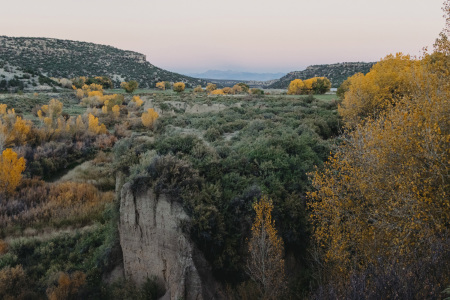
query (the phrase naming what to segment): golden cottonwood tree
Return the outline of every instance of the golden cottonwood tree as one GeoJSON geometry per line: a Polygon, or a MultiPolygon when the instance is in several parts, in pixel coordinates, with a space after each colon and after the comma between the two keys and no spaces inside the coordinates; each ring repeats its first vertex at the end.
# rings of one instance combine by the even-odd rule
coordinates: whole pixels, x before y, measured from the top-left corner
{"type": "Polygon", "coordinates": [[[306,80],[294,79],[289,85],[287,94],[291,95],[314,94],[323,94],[329,91],[331,87],[331,82],[325,77],[314,77],[306,80]]]}
{"type": "Polygon", "coordinates": [[[153,128],[154,123],[155,121],[159,116],[157,112],[152,108],[151,108],[142,114],[141,119],[143,125],[148,128],[153,128]]]}
{"type": "MultiPolygon", "coordinates": [[[[349,92],[356,106],[368,107],[365,122],[358,124],[358,113],[347,115],[352,108],[349,96],[345,95],[346,103],[344,116],[355,122],[352,131],[348,131],[344,142],[321,170],[314,173],[312,182],[316,190],[309,194],[314,226],[314,238],[324,252],[324,257],[329,266],[328,273],[347,280],[351,270],[363,270],[378,265],[378,259],[388,260],[395,257],[407,266],[416,262],[417,258],[443,257],[450,252],[449,238],[450,202],[449,194],[450,190],[450,55],[437,51],[426,55],[420,60],[412,61],[404,55],[390,56],[379,65],[374,67],[367,78],[360,74],[353,78],[349,92]],[[369,82],[381,83],[372,86],[369,82]],[[358,105],[357,101],[367,101],[358,105]],[[362,91],[356,91],[366,85],[362,91]],[[441,250],[435,250],[438,244],[441,250]]],[[[443,284],[449,284],[450,276],[447,272],[447,276],[437,279],[443,284]]],[[[445,268],[444,261],[437,261],[441,268],[445,268]]]]}
{"type": "Polygon", "coordinates": [[[116,105],[112,107],[112,112],[115,119],[119,118],[120,114],[120,109],[119,105],[116,105]]]}
{"type": "Polygon", "coordinates": [[[289,85],[287,94],[290,95],[301,94],[304,89],[304,84],[302,80],[300,79],[295,79],[291,81],[289,85]]]}
{"type": "Polygon", "coordinates": [[[217,89],[217,85],[216,84],[208,83],[206,87],[206,91],[209,93],[210,93],[215,90],[217,89]]]}
{"type": "Polygon", "coordinates": [[[183,92],[185,89],[185,84],[182,82],[177,82],[173,84],[173,90],[178,93],[183,92]]]}
{"type": "Polygon", "coordinates": [[[143,103],[144,102],[139,96],[135,96],[131,99],[133,100],[131,101],[135,103],[137,107],[140,107],[143,103]]]}
{"type": "Polygon", "coordinates": [[[22,173],[25,169],[25,160],[23,157],[19,158],[17,154],[12,149],[8,148],[9,149],[4,150],[0,156],[0,193],[12,194],[15,190],[17,186],[20,182],[22,177],[22,173]]]}
{"type": "Polygon", "coordinates": [[[104,124],[99,124],[99,122],[98,118],[91,114],[89,114],[88,117],[88,129],[91,133],[96,134],[105,134],[106,132],[106,128],[104,124]]]}
{"type": "Polygon", "coordinates": [[[348,90],[345,92],[343,101],[338,110],[349,128],[354,126],[367,117],[376,117],[380,112],[385,110],[394,105],[399,101],[409,96],[410,92],[416,83],[414,75],[414,71],[420,61],[412,59],[409,55],[398,53],[395,55],[389,55],[373,66],[369,73],[365,75],[358,73],[348,79],[346,83],[348,90]]]}
{"type": "Polygon", "coordinates": [[[6,111],[6,105],[0,105],[0,127],[1,141],[3,146],[10,147],[22,145],[26,144],[27,140],[30,138],[30,134],[32,125],[29,120],[23,120],[21,117],[17,116],[14,109],[10,109],[6,111]]]}
{"type": "Polygon", "coordinates": [[[165,90],[165,82],[157,82],[156,84],[156,88],[157,88],[161,90],[165,90]]]}
{"type": "Polygon", "coordinates": [[[248,243],[249,252],[246,267],[246,272],[258,286],[263,299],[278,299],[283,293],[286,287],[285,280],[285,274],[283,254],[284,248],[282,239],[279,237],[275,228],[275,223],[272,219],[273,202],[266,197],[262,197],[260,201],[257,202],[253,205],[256,215],[251,231],[251,237],[248,243]]]}

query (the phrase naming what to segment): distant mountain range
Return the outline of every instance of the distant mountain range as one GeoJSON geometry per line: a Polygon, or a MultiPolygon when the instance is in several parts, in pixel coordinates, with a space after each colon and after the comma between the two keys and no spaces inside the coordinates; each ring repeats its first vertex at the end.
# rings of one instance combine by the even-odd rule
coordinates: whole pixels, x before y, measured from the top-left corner
{"type": "Polygon", "coordinates": [[[206,81],[161,69],[148,62],[145,55],[137,52],[122,50],[109,46],[91,43],[49,38],[37,38],[0,36],[0,60],[29,72],[39,73],[49,77],[66,78],[72,78],[78,76],[109,76],[117,88],[122,81],[135,80],[139,82],[139,86],[145,88],[154,88],[157,81],[184,82],[189,86],[206,85],[206,81]]]}
{"type": "Polygon", "coordinates": [[[262,73],[242,72],[227,70],[229,71],[213,70],[209,70],[203,73],[188,73],[189,76],[199,78],[207,79],[230,80],[254,81],[266,81],[270,80],[279,79],[287,73],[262,73]]]}

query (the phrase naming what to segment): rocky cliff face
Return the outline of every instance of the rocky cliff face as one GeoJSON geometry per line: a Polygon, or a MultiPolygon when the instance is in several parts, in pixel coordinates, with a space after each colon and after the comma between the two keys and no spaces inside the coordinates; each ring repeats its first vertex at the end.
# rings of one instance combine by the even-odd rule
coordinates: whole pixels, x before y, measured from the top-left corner
{"type": "Polygon", "coordinates": [[[213,281],[208,264],[189,238],[181,231],[180,224],[190,219],[179,203],[172,201],[165,195],[156,196],[151,189],[138,192],[133,191],[130,183],[126,183],[121,190],[120,209],[120,222],[119,227],[121,248],[122,246],[125,276],[138,284],[144,283],[146,279],[155,276],[160,283],[164,285],[166,292],[162,299],[218,299],[222,298],[218,292],[218,285],[213,281]]]}

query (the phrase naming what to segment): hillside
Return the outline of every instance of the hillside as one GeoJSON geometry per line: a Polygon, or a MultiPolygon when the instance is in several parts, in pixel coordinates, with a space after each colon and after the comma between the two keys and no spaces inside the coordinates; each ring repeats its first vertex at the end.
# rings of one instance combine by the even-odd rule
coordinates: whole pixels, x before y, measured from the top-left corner
{"type": "Polygon", "coordinates": [[[353,75],[360,72],[365,74],[369,72],[374,63],[354,62],[346,62],[342,63],[331,64],[317,65],[313,65],[308,67],[302,71],[294,71],[287,74],[275,82],[269,85],[268,88],[287,88],[290,82],[295,79],[302,79],[302,80],[314,77],[327,77],[331,81],[333,89],[339,87],[344,80],[353,75]]]}
{"type": "Polygon", "coordinates": [[[188,86],[203,85],[207,83],[203,80],[193,78],[164,70],[153,65],[146,60],[146,56],[137,52],[121,50],[111,46],[76,41],[45,38],[11,37],[0,36],[0,59],[10,64],[27,70],[41,73],[49,77],[70,78],[78,76],[109,76],[117,87],[123,81],[135,80],[139,82],[140,87],[146,88],[153,87],[157,81],[169,81],[173,82],[180,81],[185,82],[188,86]]]}

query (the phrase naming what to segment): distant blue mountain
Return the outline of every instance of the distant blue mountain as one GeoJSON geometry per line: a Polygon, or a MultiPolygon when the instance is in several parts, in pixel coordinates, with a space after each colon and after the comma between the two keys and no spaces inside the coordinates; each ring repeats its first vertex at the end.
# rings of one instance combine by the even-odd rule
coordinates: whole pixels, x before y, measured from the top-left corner
{"type": "Polygon", "coordinates": [[[186,75],[197,78],[209,79],[232,80],[241,80],[248,81],[246,80],[263,81],[277,79],[281,78],[283,76],[287,73],[262,73],[240,72],[235,71],[227,70],[229,71],[213,70],[209,70],[203,73],[187,73],[186,75]]]}

